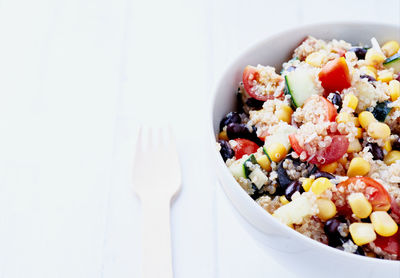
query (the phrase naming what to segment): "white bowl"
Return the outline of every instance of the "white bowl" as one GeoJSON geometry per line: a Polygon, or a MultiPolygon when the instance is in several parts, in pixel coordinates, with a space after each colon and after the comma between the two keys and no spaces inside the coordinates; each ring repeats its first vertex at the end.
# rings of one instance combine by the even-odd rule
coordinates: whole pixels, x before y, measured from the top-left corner
{"type": "Polygon", "coordinates": [[[299,27],[272,36],[255,44],[240,55],[234,61],[226,70],[217,84],[211,103],[209,134],[215,167],[219,180],[226,194],[239,213],[247,221],[241,221],[253,238],[268,252],[273,252],[273,256],[285,266],[299,277],[323,275],[320,277],[352,277],[356,275],[362,277],[400,277],[400,262],[370,258],[344,252],[320,243],[305,236],[280,223],[256,203],[239,185],[232,176],[215,147],[215,143],[220,121],[226,113],[235,110],[236,99],[234,94],[241,79],[243,70],[246,65],[255,65],[259,64],[276,66],[278,73],[283,62],[288,60],[295,47],[308,35],[327,40],[336,39],[342,39],[356,45],[360,43],[369,44],[372,37],[376,37],[378,41],[382,42],[393,39],[400,41],[400,30],[399,26],[371,23],[328,23],[299,27]]]}

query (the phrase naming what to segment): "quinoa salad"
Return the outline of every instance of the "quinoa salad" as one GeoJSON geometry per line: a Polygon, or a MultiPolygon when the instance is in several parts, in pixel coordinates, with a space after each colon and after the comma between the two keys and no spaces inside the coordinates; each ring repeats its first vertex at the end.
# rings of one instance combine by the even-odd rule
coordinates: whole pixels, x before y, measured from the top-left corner
{"type": "Polygon", "coordinates": [[[291,59],[283,63],[281,72],[277,72],[274,67],[261,65],[249,65],[244,68],[242,80],[238,85],[236,96],[238,100],[237,110],[227,114],[220,122],[217,148],[230,171],[238,183],[258,204],[279,221],[306,236],[335,248],[359,255],[392,260],[400,260],[400,128],[400,43],[394,40],[379,42],[373,37],[368,45],[354,45],[342,40],[326,41],[310,36],[302,41],[294,51],[291,59]]]}

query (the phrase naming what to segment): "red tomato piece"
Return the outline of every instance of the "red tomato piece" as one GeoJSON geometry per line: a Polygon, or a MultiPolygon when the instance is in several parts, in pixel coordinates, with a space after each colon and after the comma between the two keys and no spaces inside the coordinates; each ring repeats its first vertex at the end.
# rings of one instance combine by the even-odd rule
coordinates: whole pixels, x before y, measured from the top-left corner
{"type": "MultiPolygon", "coordinates": [[[[317,154],[312,158],[308,161],[311,163],[322,165],[331,163],[336,161],[342,157],[347,151],[349,145],[349,141],[345,135],[330,135],[332,138],[332,142],[328,147],[317,150],[317,154]]],[[[294,151],[299,155],[305,150],[299,144],[295,134],[289,135],[289,140],[294,151]]],[[[310,156],[307,154],[306,160],[308,160],[310,156]]]]}
{"type": "Polygon", "coordinates": [[[397,216],[397,219],[393,219],[399,224],[400,224],[400,206],[396,201],[396,200],[392,198],[391,205],[391,212],[397,216]]]}
{"type": "Polygon", "coordinates": [[[257,144],[247,139],[238,138],[238,139],[233,140],[237,143],[235,147],[233,147],[233,149],[235,153],[236,158],[239,159],[243,157],[243,155],[248,155],[257,152],[257,151],[259,147],[257,144]]]}
{"type": "Polygon", "coordinates": [[[341,91],[351,86],[351,80],[349,70],[346,61],[343,57],[341,57],[327,63],[321,70],[318,76],[325,91],[324,95],[327,96],[330,92],[341,91]]]}
{"type": "MultiPolygon", "coordinates": [[[[379,183],[373,179],[369,177],[351,177],[345,181],[338,184],[337,187],[340,192],[340,188],[344,188],[343,193],[338,193],[339,194],[345,194],[346,198],[349,193],[347,190],[347,188],[350,183],[354,183],[359,180],[365,183],[366,185],[362,192],[366,197],[372,206],[374,211],[386,211],[390,209],[391,205],[391,198],[389,194],[383,186],[379,183]]],[[[347,204],[345,207],[339,208],[338,206],[338,211],[343,212],[341,213],[347,214],[349,207],[347,204]]],[[[350,212],[351,214],[351,209],[350,212]]]]}
{"type": "MultiPolygon", "coordinates": [[[[335,107],[330,101],[325,98],[321,96],[318,96],[317,106],[318,105],[322,105],[324,108],[325,113],[326,111],[325,120],[327,121],[331,121],[331,122],[335,121],[337,115],[337,111],[335,107]]],[[[315,110],[315,107],[316,103],[314,100],[314,98],[309,98],[305,103],[303,107],[303,109],[307,110],[311,110],[311,111],[315,110]],[[306,107],[309,105],[311,105],[310,109],[306,107]]]]}
{"type": "Polygon", "coordinates": [[[250,97],[261,101],[265,101],[269,99],[274,99],[274,95],[265,95],[257,94],[256,90],[253,88],[255,84],[259,83],[259,79],[260,75],[256,67],[248,65],[245,69],[244,69],[242,78],[245,91],[250,97]]]}
{"type": "Polygon", "coordinates": [[[390,254],[393,254],[397,255],[397,258],[400,258],[400,230],[394,235],[389,237],[385,237],[378,235],[374,243],[377,247],[379,247],[384,251],[390,254]]]}

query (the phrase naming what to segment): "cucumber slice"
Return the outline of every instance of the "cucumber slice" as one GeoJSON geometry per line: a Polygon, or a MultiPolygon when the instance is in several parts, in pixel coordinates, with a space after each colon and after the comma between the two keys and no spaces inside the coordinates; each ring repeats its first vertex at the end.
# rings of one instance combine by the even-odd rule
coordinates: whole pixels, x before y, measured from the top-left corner
{"type": "Polygon", "coordinates": [[[314,81],[315,76],[310,72],[306,70],[302,69],[297,69],[290,72],[285,76],[286,86],[286,93],[290,93],[294,106],[299,107],[303,106],[304,102],[311,96],[318,93],[314,81]]]}
{"type": "Polygon", "coordinates": [[[387,106],[392,102],[388,101],[384,101],[384,102],[377,103],[377,105],[373,108],[372,113],[377,120],[381,122],[384,122],[387,116],[390,112],[392,108],[387,106]]]}
{"type": "Polygon", "coordinates": [[[400,71],[400,53],[396,53],[396,54],[388,58],[384,61],[383,66],[388,69],[391,68],[395,69],[394,70],[394,73],[399,73],[400,71]]]}
{"type": "Polygon", "coordinates": [[[248,161],[249,162],[255,165],[258,164],[254,155],[252,153],[248,159],[244,161],[243,165],[245,177],[248,178],[249,178],[249,176],[251,171],[247,165],[248,161]]]}
{"type": "Polygon", "coordinates": [[[265,138],[265,141],[263,149],[266,154],[268,155],[266,149],[273,143],[280,143],[284,145],[286,147],[287,151],[289,151],[291,147],[290,142],[288,136],[291,134],[295,133],[297,130],[297,128],[293,126],[286,124],[278,126],[277,130],[274,131],[273,134],[265,138]]]}
{"type": "Polygon", "coordinates": [[[250,173],[249,178],[252,182],[257,188],[258,190],[268,181],[268,177],[264,174],[260,168],[256,168],[250,173]]]}
{"type": "Polygon", "coordinates": [[[229,169],[234,177],[237,179],[242,178],[246,178],[245,171],[243,163],[243,160],[238,160],[234,162],[233,163],[233,164],[229,166],[229,169]]]}

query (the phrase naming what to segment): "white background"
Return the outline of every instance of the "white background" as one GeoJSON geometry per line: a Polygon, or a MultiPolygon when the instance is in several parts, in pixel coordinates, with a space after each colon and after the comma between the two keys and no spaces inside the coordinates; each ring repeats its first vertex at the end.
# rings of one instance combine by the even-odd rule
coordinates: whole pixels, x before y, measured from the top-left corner
{"type": "Polygon", "coordinates": [[[273,273],[283,277],[296,277],[286,272],[285,262],[275,262],[273,257],[259,248],[243,229],[235,212],[216,183],[207,155],[205,133],[206,106],[214,82],[229,61],[250,44],[270,34],[301,24],[335,20],[366,20],[400,24],[400,5],[398,0],[276,1],[203,1],[163,0],[145,1],[121,0],[40,0],[34,1],[0,0],[0,277],[140,277],[140,203],[133,193],[131,179],[134,146],[138,125],[172,122],[177,132],[183,175],[183,189],[172,209],[172,226],[174,269],[177,278],[216,277],[271,277],[273,273]]]}

